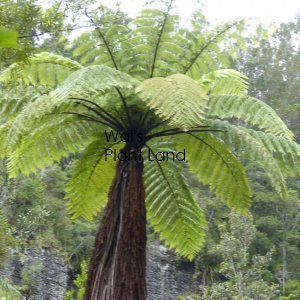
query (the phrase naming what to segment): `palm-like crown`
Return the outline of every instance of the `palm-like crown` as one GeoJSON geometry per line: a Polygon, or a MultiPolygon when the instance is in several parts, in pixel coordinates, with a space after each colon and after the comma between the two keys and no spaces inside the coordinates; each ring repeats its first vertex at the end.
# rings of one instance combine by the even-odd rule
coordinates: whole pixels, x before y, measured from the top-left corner
{"type": "MultiPolygon", "coordinates": [[[[150,161],[148,156],[161,152],[175,153],[185,150],[186,160],[191,172],[197,174],[199,180],[210,187],[222,201],[238,211],[246,211],[251,202],[251,191],[241,162],[243,158],[254,160],[266,171],[274,187],[283,198],[288,198],[284,175],[299,175],[300,148],[293,140],[293,135],[277,115],[274,110],[259,100],[246,95],[247,83],[245,76],[234,70],[228,69],[228,55],[219,47],[229,39],[240,38],[236,32],[244,27],[242,21],[226,23],[211,30],[205,30],[197,20],[198,14],[192,20],[192,31],[179,26],[179,16],[170,14],[171,5],[164,11],[149,9],[143,10],[138,17],[129,23],[116,22],[110,15],[99,23],[96,15],[91,18],[96,26],[95,32],[80,35],[71,46],[74,56],[80,57],[80,62],[50,53],[41,53],[29,59],[27,64],[15,64],[3,72],[0,78],[6,87],[1,96],[2,116],[4,121],[0,127],[0,152],[3,157],[8,156],[10,175],[15,177],[19,171],[29,173],[72,153],[80,152],[81,156],[75,163],[73,174],[66,186],[66,196],[69,200],[68,207],[74,218],[81,216],[90,220],[106,205],[108,189],[115,172],[116,159],[107,156],[106,148],[118,152],[125,146],[124,142],[106,138],[110,131],[124,133],[136,130],[142,134],[143,140],[139,145],[143,149],[147,215],[151,223],[168,245],[187,257],[192,258],[204,241],[205,218],[203,213],[196,202],[182,171],[182,163],[178,161],[150,161]]],[[[137,151],[137,144],[129,144],[137,151]]]]}

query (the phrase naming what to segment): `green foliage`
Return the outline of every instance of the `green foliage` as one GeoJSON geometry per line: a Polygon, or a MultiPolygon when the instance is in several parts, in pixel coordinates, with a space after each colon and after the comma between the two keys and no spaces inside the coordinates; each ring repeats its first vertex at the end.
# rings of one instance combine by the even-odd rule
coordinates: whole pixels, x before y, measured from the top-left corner
{"type": "Polygon", "coordinates": [[[89,66],[71,74],[58,89],[54,91],[52,97],[57,101],[66,101],[67,96],[76,97],[84,97],[90,99],[94,99],[96,95],[99,96],[110,92],[115,89],[119,89],[125,92],[132,90],[136,86],[138,82],[133,78],[127,74],[105,66],[89,66]]]}
{"type": "Polygon", "coordinates": [[[0,278],[0,297],[3,297],[0,299],[11,300],[21,300],[25,299],[19,291],[12,285],[0,278]]]}
{"type": "Polygon", "coordinates": [[[217,95],[227,95],[225,94],[234,95],[239,95],[244,96],[245,90],[247,90],[249,86],[246,76],[239,72],[235,70],[229,69],[220,69],[203,75],[198,81],[209,94],[210,96],[217,95]]]}
{"type": "Polygon", "coordinates": [[[8,250],[9,240],[8,229],[8,225],[2,214],[2,212],[0,212],[1,213],[0,216],[0,268],[2,265],[6,260],[6,258],[8,250]]]}
{"type": "Polygon", "coordinates": [[[21,47],[20,46],[17,42],[18,35],[17,32],[11,29],[0,26],[0,47],[17,48],[21,47]]]}
{"type": "Polygon", "coordinates": [[[278,114],[295,134],[299,136],[298,126],[299,112],[298,94],[299,90],[299,45],[293,41],[299,37],[300,29],[299,15],[295,19],[288,22],[279,24],[275,32],[266,39],[261,39],[255,44],[250,42],[247,53],[242,53],[237,62],[241,67],[240,71],[249,77],[250,87],[249,92],[253,97],[258,97],[267,104],[275,107],[278,114]]]}
{"type": "Polygon", "coordinates": [[[22,287],[19,289],[22,289],[26,295],[32,295],[34,291],[34,287],[36,282],[36,280],[39,276],[39,275],[43,270],[44,267],[41,261],[37,260],[28,265],[25,265],[21,272],[21,281],[22,287]]]}
{"type": "Polygon", "coordinates": [[[208,114],[212,117],[226,118],[233,117],[238,118],[246,122],[249,122],[268,132],[272,133],[276,135],[281,135],[286,138],[292,139],[294,135],[287,127],[272,108],[261,101],[252,97],[247,96],[229,95],[218,95],[210,98],[209,104],[210,110],[208,114]]]}
{"type": "Polygon", "coordinates": [[[13,38],[9,44],[17,47],[11,48],[1,48],[1,56],[0,69],[3,70],[3,67],[6,67],[15,62],[22,61],[34,53],[38,52],[37,48],[41,45],[43,41],[50,39],[54,41],[59,34],[59,32],[67,27],[64,20],[66,13],[62,11],[59,2],[52,2],[46,9],[38,4],[36,0],[17,1],[3,0],[0,4],[0,22],[1,26],[13,30],[12,32],[5,31],[13,38]],[[38,40],[41,36],[43,40],[38,40]],[[18,36],[18,45],[16,42],[18,36]]]}
{"type": "Polygon", "coordinates": [[[267,299],[271,299],[279,293],[278,288],[275,284],[270,286],[263,279],[264,273],[271,261],[274,250],[274,248],[264,256],[256,255],[249,259],[249,247],[254,237],[256,230],[253,224],[253,220],[251,215],[238,215],[231,212],[229,221],[230,225],[229,231],[224,224],[219,226],[221,234],[221,240],[220,244],[216,246],[217,251],[221,254],[224,260],[221,266],[220,272],[224,275],[227,280],[223,283],[215,284],[205,289],[202,299],[220,299],[224,300],[229,299],[241,299],[246,300],[255,299],[260,300],[267,299]]]}
{"type": "Polygon", "coordinates": [[[295,300],[299,299],[300,295],[299,281],[295,280],[288,280],[286,283],[286,293],[289,295],[285,297],[281,297],[280,300],[295,300]]]}
{"type": "Polygon", "coordinates": [[[76,279],[74,280],[74,284],[78,289],[76,298],[74,298],[74,295],[75,291],[73,290],[67,291],[65,300],[71,300],[75,299],[79,300],[83,300],[85,289],[85,285],[87,278],[87,261],[82,261],[81,266],[81,274],[77,275],[76,279]]]}
{"type": "MultiPolygon", "coordinates": [[[[290,155],[289,152],[293,152],[292,156],[297,162],[298,150],[298,145],[289,139],[278,137],[272,134],[262,133],[260,136],[259,132],[251,129],[233,125],[225,121],[214,121],[210,124],[224,128],[224,132],[216,134],[227,144],[231,145],[234,150],[241,156],[252,161],[256,161],[265,171],[269,177],[273,186],[279,193],[283,199],[287,199],[287,190],[284,176],[285,170],[295,167],[294,160],[291,160],[285,167],[281,168],[286,162],[290,155]],[[290,150],[284,152],[283,156],[275,154],[285,148],[290,150]],[[272,145],[274,144],[273,140],[280,143],[277,144],[277,149],[272,145]]],[[[296,172],[297,165],[293,172],[296,172]]]]}

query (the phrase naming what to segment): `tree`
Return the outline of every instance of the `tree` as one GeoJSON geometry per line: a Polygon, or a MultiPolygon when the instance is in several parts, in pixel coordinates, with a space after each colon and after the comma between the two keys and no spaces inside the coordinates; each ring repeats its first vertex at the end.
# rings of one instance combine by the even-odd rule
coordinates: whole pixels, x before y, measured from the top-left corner
{"type": "Polygon", "coordinates": [[[247,84],[245,76],[231,69],[224,69],[228,64],[228,55],[218,46],[234,39],[242,40],[238,33],[243,29],[243,21],[228,22],[211,30],[206,29],[198,14],[193,15],[191,31],[180,26],[179,16],[171,14],[172,0],[164,10],[146,9],[128,25],[121,12],[112,12],[102,8],[93,13],[86,13],[96,29],[92,33],[84,34],[75,41],[74,54],[80,56],[81,63],[49,53],[42,53],[31,58],[26,65],[13,64],[1,75],[0,80],[6,83],[7,89],[2,96],[4,122],[0,128],[1,152],[8,157],[8,168],[12,177],[20,171],[26,173],[34,172],[45,164],[49,165],[72,153],[81,152],[81,157],[76,161],[72,175],[66,187],[69,211],[75,218],[80,216],[91,220],[102,207],[106,206],[90,261],[85,299],[145,299],[146,291],[145,276],[146,214],[152,225],[166,244],[191,260],[203,244],[206,224],[203,213],[197,204],[182,173],[182,161],[186,160],[191,171],[223,201],[239,212],[245,212],[251,203],[251,192],[240,158],[256,160],[265,170],[275,188],[283,198],[287,197],[284,175],[294,175],[299,173],[300,148],[293,140],[293,134],[271,108],[259,100],[245,95],[247,84]],[[239,125],[235,117],[250,124],[247,128],[239,125]],[[22,94],[10,89],[16,83],[22,94]],[[45,86],[48,90],[55,88],[50,94],[45,93],[45,86]]]}
{"type": "Polygon", "coordinates": [[[221,254],[224,260],[221,266],[220,272],[226,277],[227,281],[218,284],[214,284],[206,290],[202,298],[206,300],[213,299],[248,299],[263,300],[270,299],[279,294],[278,286],[275,285],[269,286],[267,282],[262,279],[272,258],[274,248],[264,256],[256,255],[252,257],[250,265],[249,254],[249,247],[255,235],[256,231],[251,214],[241,216],[232,212],[229,218],[230,230],[227,229],[227,224],[220,225],[221,240],[220,244],[216,246],[217,251],[221,254]]]}

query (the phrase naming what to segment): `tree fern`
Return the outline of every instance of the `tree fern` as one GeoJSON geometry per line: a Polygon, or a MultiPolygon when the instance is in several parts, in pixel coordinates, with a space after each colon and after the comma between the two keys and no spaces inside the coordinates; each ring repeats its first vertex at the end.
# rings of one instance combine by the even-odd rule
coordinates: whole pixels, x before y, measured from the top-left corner
{"type": "Polygon", "coordinates": [[[44,93],[48,93],[48,89],[42,86],[34,86],[36,87],[30,86],[19,85],[13,86],[1,91],[3,92],[0,94],[0,102],[1,106],[0,115],[2,120],[12,118],[17,116],[26,106],[30,102],[34,101],[44,93]]]}
{"type": "Polygon", "coordinates": [[[160,151],[173,153],[184,150],[190,170],[205,184],[233,209],[243,212],[250,206],[252,194],[241,161],[245,159],[257,161],[267,173],[273,186],[284,199],[288,196],[284,175],[299,175],[300,148],[293,140],[293,134],[271,108],[257,99],[246,96],[247,80],[241,73],[228,68],[229,58],[222,45],[237,38],[236,33],[243,29],[244,22],[239,20],[220,25],[208,31],[198,22],[199,14],[193,17],[191,30],[181,27],[178,16],[172,14],[172,0],[161,10],[145,9],[131,22],[120,13],[114,13],[105,9],[86,14],[95,30],[76,39],[70,48],[83,65],[51,54],[41,54],[31,59],[24,65],[14,64],[0,76],[4,89],[0,96],[1,104],[9,98],[9,87],[20,86],[20,92],[26,84],[32,87],[18,104],[16,96],[10,103],[2,106],[5,117],[0,127],[0,155],[8,157],[8,167],[12,177],[19,172],[30,173],[71,153],[82,154],[75,165],[73,174],[67,185],[68,210],[75,217],[81,216],[90,220],[105,204],[109,181],[114,177],[108,196],[109,200],[105,209],[92,256],[85,299],[144,299],[145,291],[145,191],[147,215],[155,230],[159,232],[167,245],[176,249],[178,253],[192,259],[203,243],[205,223],[203,213],[196,203],[181,170],[182,164],[177,160],[164,161],[147,159],[147,151],[154,157],[160,151]],[[115,149],[120,156],[105,162],[105,149],[115,149]],[[130,161],[125,158],[142,151],[144,160],[130,161]],[[49,94],[39,90],[35,95],[33,87],[38,89],[42,86],[49,94]],[[104,131],[114,134],[114,139],[106,137],[104,131]],[[13,74],[17,74],[17,80],[13,83],[13,74]],[[112,171],[116,164],[115,177],[112,171]],[[114,17],[121,17],[120,22],[114,17]],[[12,107],[12,114],[7,113],[12,107]]]}

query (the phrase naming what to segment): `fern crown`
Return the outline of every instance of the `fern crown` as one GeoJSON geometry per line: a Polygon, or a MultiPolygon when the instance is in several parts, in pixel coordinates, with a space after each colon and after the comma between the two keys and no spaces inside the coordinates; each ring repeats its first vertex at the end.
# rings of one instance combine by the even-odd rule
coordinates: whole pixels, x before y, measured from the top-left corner
{"type": "Polygon", "coordinates": [[[179,16],[172,15],[172,1],[164,10],[144,9],[131,23],[124,20],[117,23],[118,12],[112,17],[111,12],[100,17],[92,12],[90,19],[95,27],[94,32],[81,34],[70,46],[75,60],[49,53],[41,53],[29,59],[26,64],[13,64],[0,75],[0,80],[4,86],[1,96],[0,155],[8,158],[8,165],[12,178],[20,171],[26,173],[34,172],[45,164],[49,165],[72,153],[81,153],[80,158],[75,162],[73,174],[66,186],[67,207],[74,218],[81,216],[87,219],[93,218],[106,203],[107,192],[114,174],[116,162],[112,154],[121,151],[141,150],[144,157],[144,178],[146,189],[147,216],[155,230],[160,232],[167,245],[174,248],[180,253],[192,259],[204,242],[205,218],[191,191],[182,170],[182,163],[176,159],[168,161],[156,158],[156,153],[168,153],[173,158],[179,152],[184,153],[189,169],[222,200],[237,211],[245,212],[251,203],[252,193],[241,162],[244,158],[256,161],[267,173],[273,186],[283,198],[287,197],[285,175],[299,175],[300,157],[300,148],[293,140],[293,134],[272,109],[261,101],[246,95],[247,79],[243,74],[229,68],[229,56],[219,46],[235,39],[239,45],[243,41],[240,34],[245,24],[240,20],[222,24],[209,31],[199,20],[199,14],[195,14],[191,20],[191,30],[180,27],[179,16]]]}

